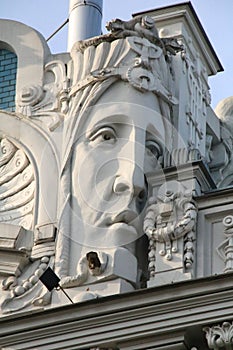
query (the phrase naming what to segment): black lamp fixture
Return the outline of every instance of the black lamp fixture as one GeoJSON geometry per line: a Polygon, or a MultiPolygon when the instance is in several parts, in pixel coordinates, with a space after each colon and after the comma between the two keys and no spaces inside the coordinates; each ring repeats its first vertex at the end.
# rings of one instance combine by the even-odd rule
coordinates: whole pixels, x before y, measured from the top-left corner
{"type": "Polygon", "coordinates": [[[39,277],[40,280],[50,292],[55,288],[57,290],[61,290],[66,296],[73,305],[73,301],[72,300],[62,287],[59,285],[60,279],[50,267],[48,267],[43,274],[39,277]]]}

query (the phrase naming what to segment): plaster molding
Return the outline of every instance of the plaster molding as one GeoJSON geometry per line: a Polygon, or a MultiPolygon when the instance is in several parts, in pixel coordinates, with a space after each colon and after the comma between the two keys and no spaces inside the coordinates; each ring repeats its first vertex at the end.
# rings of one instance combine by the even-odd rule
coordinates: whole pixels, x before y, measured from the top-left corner
{"type": "Polygon", "coordinates": [[[199,196],[203,193],[216,189],[216,186],[210,174],[208,169],[203,160],[196,160],[192,161],[188,161],[185,163],[179,164],[176,166],[173,165],[162,169],[163,170],[156,170],[155,172],[148,175],[148,181],[155,190],[164,183],[164,180],[169,181],[173,181],[173,180],[181,182],[186,186],[190,188],[195,196],[199,196]]]}
{"type": "Polygon", "coordinates": [[[24,350],[34,348],[48,350],[53,348],[57,350],[62,349],[70,350],[74,347],[78,350],[94,347],[118,347],[122,349],[146,350],[150,347],[166,350],[173,349],[177,350],[195,348],[203,350],[209,350],[208,345],[203,337],[202,328],[208,324],[213,324],[225,322],[231,322],[233,310],[232,305],[232,273],[206,278],[176,283],[165,286],[152,288],[125,294],[112,296],[96,300],[45,310],[6,316],[0,319],[0,334],[2,347],[12,347],[16,350],[24,350]]]}

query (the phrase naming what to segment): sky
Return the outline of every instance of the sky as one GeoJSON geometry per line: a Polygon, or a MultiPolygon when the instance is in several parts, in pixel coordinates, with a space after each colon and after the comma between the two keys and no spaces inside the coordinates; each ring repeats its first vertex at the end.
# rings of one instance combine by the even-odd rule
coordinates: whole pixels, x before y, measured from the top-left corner
{"type": "MultiPolygon", "coordinates": [[[[233,0],[191,0],[192,4],[205,30],[207,35],[215,50],[218,57],[224,68],[224,72],[219,73],[209,79],[209,83],[211,90],[212,102],[211,104],[214,109],[218,102],[224,98],[233,95],[233,42],[232,38],[233,32],[233,0]]],[[[0,0],[0,18],[5,18],[18,21],[28,25],[39,31],[46,39],[68,18],[69,0],[0,0]]],[[[105,23],[114,18],[120,18],[126,20],[130,19],[132,13],[136,13],[182,2],[182,0],[103,0],[103,32],[105,32],[105,23]]],[[[66,26],[53,38],[48,43],[53,54],[67,51],[67,36],[68,28],[66,26]]]]}

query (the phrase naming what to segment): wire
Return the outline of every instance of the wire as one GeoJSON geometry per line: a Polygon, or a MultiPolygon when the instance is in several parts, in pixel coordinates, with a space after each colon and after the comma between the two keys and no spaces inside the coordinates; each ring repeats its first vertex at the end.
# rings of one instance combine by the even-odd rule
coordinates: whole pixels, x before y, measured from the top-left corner
{"type": "Polygon", "coordinates": [[[59,284],[57,288],[55,288],[57,291],[60,290],[64,293],[71,303],[74,304],[74,303],[70,297],[63,288],[62,288],[59,284]]]}
{"type": "Polygon", "coordinates": [[[58,29],[53,32],[46,40],[47,42],[61,30],[69,21],[69,18],[67,18],[58,28],[58,29]]]}

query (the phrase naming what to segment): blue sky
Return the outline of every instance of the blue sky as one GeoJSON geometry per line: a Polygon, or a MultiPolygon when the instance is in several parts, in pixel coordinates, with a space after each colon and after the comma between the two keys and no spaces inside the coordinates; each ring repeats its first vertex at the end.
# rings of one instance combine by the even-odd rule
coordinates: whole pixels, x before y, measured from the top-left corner
{"type": "MultiPolygon", "coordinates": [[[[210,83],[212,99],[212,107],[214,108],[219,101],[224,98],[233,95],[233,42],[232,38],[233,32],[233,0],[191,0],[192,4],[222,64],[224,68],[224,72],[210,78],[209,83],[210,83]]],[[[20,21],[36,29],[46,38],[50,36],[65,20],[68,16],[69,0],[0,0],[0,17],[20,21]]],[[[103,0],[104,4],[103,13],[103,29],[105,23],[112,18],[130,19],[132,13],[134,13],[163,6],[170,5],[183,2],[176,0],[103,0]]],[[[67,45],[67,28],[63,28],[54,38],[49,41],[49,45],[53,53],[62,52],[66,51],[67,45]]]]}

